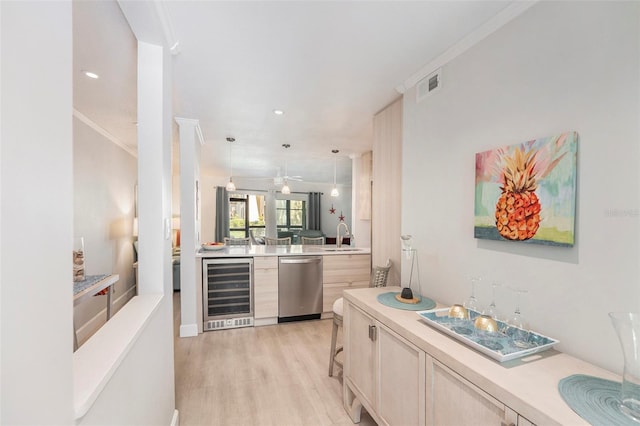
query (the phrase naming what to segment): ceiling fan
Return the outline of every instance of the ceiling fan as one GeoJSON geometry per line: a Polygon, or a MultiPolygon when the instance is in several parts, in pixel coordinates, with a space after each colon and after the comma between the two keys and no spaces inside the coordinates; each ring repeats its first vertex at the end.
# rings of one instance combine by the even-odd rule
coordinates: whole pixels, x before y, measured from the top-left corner
{"type": "Polygon", "coordinates": [[[272,181],[274,186],[280,186],[284,185],[288,181],[303,181],[302,176],[297,175],[293,176],[289,176],[286,172],[286,167],[284,176],[280,167],[276,167],[276,174],[271,176],[256,177],[240,176],[235,177],[240,177],[244,179],[250,179],[266,181],[272,181]]]}
{"type": "Polygon", "coordinates": [[[277,186],[282,185],[287,181],[303,181],[303,177],[298,175],[294,176],[290,176],[287,174],[286,165],[285,166],[285,174],[281,176],[281,169],[278,167],[276,170],[276,176],[273,177],[273,183],[277,186]]]}

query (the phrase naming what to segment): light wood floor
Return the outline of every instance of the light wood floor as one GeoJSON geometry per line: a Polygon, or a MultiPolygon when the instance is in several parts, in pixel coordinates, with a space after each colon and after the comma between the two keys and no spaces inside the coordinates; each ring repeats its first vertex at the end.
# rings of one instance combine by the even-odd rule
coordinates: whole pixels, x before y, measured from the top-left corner
{"type": "MultiPolygon", "coordinates": [[[[244,328],[206,332],[196,337],[184,338],[177,337],[179,326],[179,293],[174,293],[175,365],[176,406],[179,412],[181,426],[230,425],[275,425],[279,426],[296,425],[353,425],[342,405],[342,380],[340,368],[336,367],[337,377],[328,377],[328,363],[332,320],[320,320],[289,323],[270,326],[244,328]]],[[[375,426],[375,422],[363,411],[362,426],[375,426]]]]}

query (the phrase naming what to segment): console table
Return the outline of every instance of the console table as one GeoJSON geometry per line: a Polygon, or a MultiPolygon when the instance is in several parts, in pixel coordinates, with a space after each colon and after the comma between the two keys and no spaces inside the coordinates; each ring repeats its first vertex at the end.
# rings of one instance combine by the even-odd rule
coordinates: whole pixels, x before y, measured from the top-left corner
{"type": "MultiPolygon", "coordinates": [[[[83,281],[77,281],[73,282],[74,296],[73,295],[74,307],[93,296],[106,289],[107,303],[107,322],[111,317],[112,300],[111,296],[112,292],[112,287],[119,279],[119,274],[105,274],[103,275],[87,275],[83,281]]],[[[74,327],[74,352],[78,347],[77,336],[75,326],[74,327]]]]}

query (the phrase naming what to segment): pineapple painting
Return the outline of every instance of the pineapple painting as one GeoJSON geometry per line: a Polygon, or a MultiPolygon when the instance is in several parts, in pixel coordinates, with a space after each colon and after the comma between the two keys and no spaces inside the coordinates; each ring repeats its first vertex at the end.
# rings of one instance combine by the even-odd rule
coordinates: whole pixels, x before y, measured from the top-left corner
{"type": "Polygon", "coordinates": [[[505,155],[503,161],[502,179],[503,183],[501,187],[502,193],[496,204],[495,215],[496,228],[501,236],[510,240],[526,240],[532,238],[538,230],[540,222],[540,202],[535,192],[537,185],[535,166],[536,152],[532,150],[525,152],[523,147],[517,147],[512,155],[505,155]]]}
{"type": "Polygon", "coordinates": [[[502,240],[527,241],[551,245],[572,246],[574,242],[577,141],[577,132],[569,132],[556,136],[533,140],[523,143],[476,154],[475,228],[474,237],[502,240]]]}

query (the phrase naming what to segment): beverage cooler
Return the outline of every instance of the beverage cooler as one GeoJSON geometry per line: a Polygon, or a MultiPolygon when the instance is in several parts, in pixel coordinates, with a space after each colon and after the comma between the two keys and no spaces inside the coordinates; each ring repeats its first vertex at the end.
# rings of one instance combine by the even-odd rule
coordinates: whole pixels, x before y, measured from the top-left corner
{"type": "Polygon", "coordinates": [[[219,258],[215,259],[203,259],[202,263],[203,301],[204,331],[242,327],[253,326],[254,322],[253,307],[253,258],[219,258]]]}

